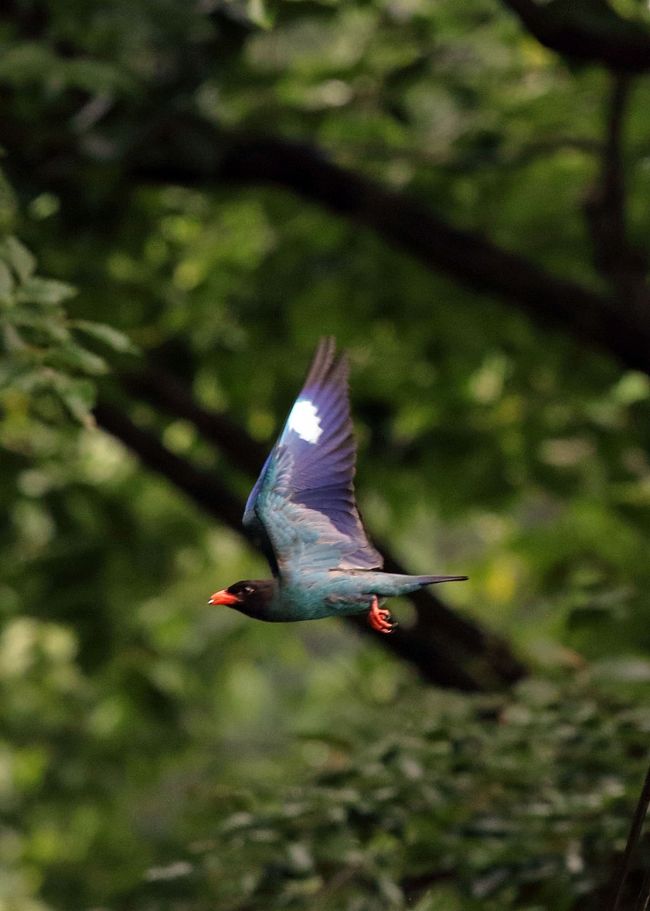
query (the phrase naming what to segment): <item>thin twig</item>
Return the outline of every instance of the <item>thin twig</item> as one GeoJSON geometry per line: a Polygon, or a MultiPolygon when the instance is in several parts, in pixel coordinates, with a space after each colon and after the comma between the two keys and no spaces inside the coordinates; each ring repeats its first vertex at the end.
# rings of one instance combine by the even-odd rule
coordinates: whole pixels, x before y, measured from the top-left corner
{"type": "MultiPolygon", "coordinates": [[[[621,863],[612,892],[614,896],[610,911],[620,911],[624,888],[629,871],[632,856],[640,838],[650,802],[650,767],[649,765],[644,781],[643,786],[635,810],[628,836],[627,842],[621,863]]],[[[647,907],[647,900],[644,907],[647,907]]]]}

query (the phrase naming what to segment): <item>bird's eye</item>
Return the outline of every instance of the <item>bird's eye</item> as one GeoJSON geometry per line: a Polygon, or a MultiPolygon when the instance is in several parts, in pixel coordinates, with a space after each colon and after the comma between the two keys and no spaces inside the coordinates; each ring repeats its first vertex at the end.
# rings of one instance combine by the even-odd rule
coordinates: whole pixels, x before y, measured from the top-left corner
{"type": "Polygon", "coordinates": [[[248,595],[252,594],[254,592],[254,588],[251,586],[245,586],[244,589],[244,593],[248,595]]]}

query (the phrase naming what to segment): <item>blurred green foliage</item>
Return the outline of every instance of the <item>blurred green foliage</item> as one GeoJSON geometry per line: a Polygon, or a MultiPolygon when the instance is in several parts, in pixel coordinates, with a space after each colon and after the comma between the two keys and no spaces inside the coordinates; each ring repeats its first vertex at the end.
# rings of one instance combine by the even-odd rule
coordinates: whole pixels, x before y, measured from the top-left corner
{"type": "Polygon", "coordinates": [[[386,908],[451,909],[568,909],[602,885],[602,873],[611,867],[612,847],[624,843],[629,805],[644,770],[650,715],[646,707],[631,708],[620,698],[596,689],[585,679],[567,686],[544,681],[523,683],[512,700],[469,699],[403,690],[401,707],[378,706],[361,723],[344,710],[336,731],[303,733],[305,758],[312,769],[307,779],[267,791],[263,802],[242,791],[213,786],[198,795],[200,808],[196,814],[211,837],[189,846],[187,852],[146,873],[147,884],[136,895],[140,903],[155,897],[155,907],[174,908],[185,898],[226,909],[248,907],[386,908]],[[243,854],[251,864],[239,873],[243,854]]]}
{"type": "MultiPolygon", "coordinates": [[[[592,908],[624,837],[648,741],[650,462],[650,382],[490,297],[466,291],[360,229],[276,188],[138,186],[120,171],[144,124],[189,109],[225,131],[267,131],[320,144],[340,162],[420,199],[457,224],[472,226],[556,272],[599,289],[580,206],[597,173],[607,78],[598,68],[569,67],[535,42],[495,0],[362,0],[176,4],[167,0],[23,3],[0,21],[0,84],[9,184],[0,186],[0,225],[14,237],[0,247],[3,334],[0,499],[0,910],[91,909],[411,908],[423,911],[592,908]],[[468,572],[472,581],[448,594],[457,606],[510,637],[537,675],[510,697],[468,697],[424,691],[409,670],[332,622],[270,627],[203,606],[214,587],[264,572],[262,560],[140,465],[111,437],[66,416],[85,417],[97,389],[176,453],[212,470],[242,497],[250,480],[203,441],[193,426],[129,398],[104,368],[104,359],[119,369],[132,344],[186,382],[199,402],[231,416],[261,442],[270,443],[295,392],[319,334],[334,333],[351,355],[353,408],[360,445],[359,497],[369,524],[415,571],[468,572]],[[83,149],[85,165],[69,170],[67,146],[83,149]]],[[[648,236],[647,81],[635,86],[625,134],[632,239],[648,236]]],[[[648,19],[642,3],[615,4],[631,22],[648,19]]],[[[408,625],[408,605],[395,607],[408,625]]]]}
{"type": "Polygon", "coordinates": [[[134,352],[134,348],[126,336],[112,327],[95,321],[69,319],[62,304],[76,292],[68,284],[52,279],[46,279],[35,274],[36,264],[34,256],[15,236],[8,234],[0,240],[0,282],[1,334],[0,403],[5,413],[3,432],[5,438],[12,436],[12,429],[22,426],[23,436],[29,436],[31,429],[25,419],[34,410],[48,413],[50,421],[57,419],[51,408],[52,399],[65,406],[72,416],[89,427],[94,426],[90,410],[95,402],[95,387],[88,377],[96,377],[108,371],[106,360],[79,342],[79,336],[99,341],[112,352],[134,352]]]}

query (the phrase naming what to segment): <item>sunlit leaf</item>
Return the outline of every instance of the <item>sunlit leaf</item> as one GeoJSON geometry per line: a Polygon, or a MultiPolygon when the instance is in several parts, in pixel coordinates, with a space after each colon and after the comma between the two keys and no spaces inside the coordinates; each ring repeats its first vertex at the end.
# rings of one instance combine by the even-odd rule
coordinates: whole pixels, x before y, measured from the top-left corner
{"type": "Polygon", "coordinates": [[[10,303],[14,284],[10,271],[6,263],[0,260],[0,301],[5,304],[10,303]]]}
{"type": "Polygon", "coordinates": [[[16,293],[16,299],[20,302],[31,302],[39,304],[52,305],[59,304],[75,295],[76,291],[68,284],[55,280],[33,276],[26,279],[16,293]]]}
{"type": "Polygon", "coordinates": [[[95,423],[90,411],[95,404],[96,394],[94,384],[87,380],[77,380],[69,378],[58,377],[54,385],[59,396],[73,417],[88,428],[94,427],[95,423]]]}
{"type": "Polygon", "coordinates": [[[77,329],[101,342],[114,351],[121,353],[137,353],[138,349],[125,334],[114,328],[104,323],[92,322],[85,320],[75,320],[70,323],[71,327],[77,329]]]}
{"type": "Polygon", "coordinates": [[[36,262],[35,258],[27,248],[15,237],[10,235],[4,239],[4,247],[7,262],[11,265],[22,284],[26,283],[35,270],[36,262]]]}
{"type": "Polygon", "coordinates": [[[108,368],[105,360],[101,357],[69,341],[52,351],[49,356],[50,361],[60,367],[65,366],[71,369],[76,370],[93,375],[100,375],[105,373],[108,368]]]}

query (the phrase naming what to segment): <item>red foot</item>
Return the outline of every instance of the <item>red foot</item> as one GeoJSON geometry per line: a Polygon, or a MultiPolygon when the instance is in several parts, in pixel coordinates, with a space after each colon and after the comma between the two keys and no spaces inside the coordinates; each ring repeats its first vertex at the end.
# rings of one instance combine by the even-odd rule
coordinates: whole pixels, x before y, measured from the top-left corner
{"type": "Polygon", "coordinates": [[[368,616],[369,622],[373,629],[384,634],[391,634],[397,627],[397,623],[387,609],[380,608],[378,598],[374,596],[368,616]]]}

